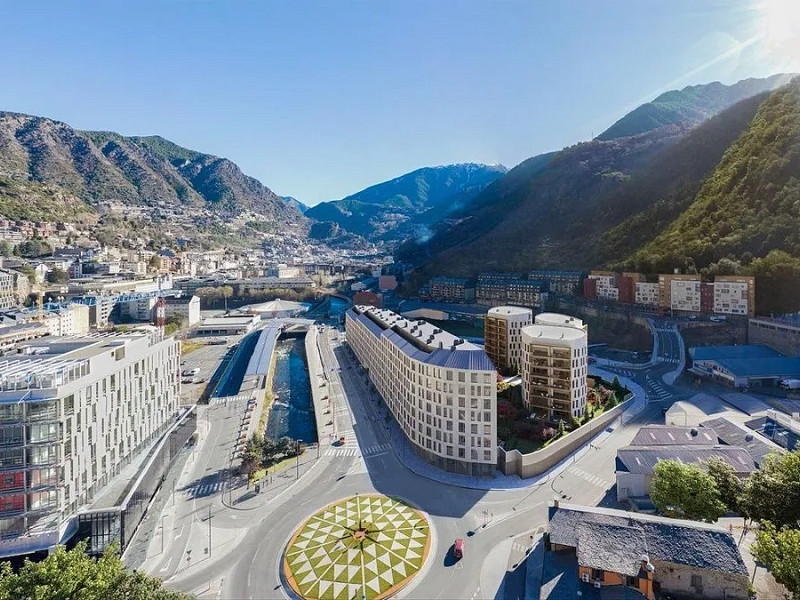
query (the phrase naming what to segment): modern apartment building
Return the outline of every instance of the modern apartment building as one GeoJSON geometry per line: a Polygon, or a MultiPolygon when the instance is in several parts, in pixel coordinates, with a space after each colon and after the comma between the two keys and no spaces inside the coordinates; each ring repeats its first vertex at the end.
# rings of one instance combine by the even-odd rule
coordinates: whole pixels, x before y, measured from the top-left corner
{"type": "Polygon", "coordinates": [[[172,338],[165,338],[156,330],[122,334],[38,339],[24,344],[20,353],[0,358],[0,558],[50,549],[68,540],[76,532],[78,511],[88,506],[98,493],[113,482],[120,471],[170,426],[179,408],[180,387],[179,378],[180,344],[172,338]]]}
{"type": "Polygon", "coordinates": [[[0,269],[0,309],[6,309],[15,307],[18,303],[18,299],[16,290],[14,274],[10,271],[0,269]]]}
{"type": "Polygon", "coordinates": [[[638,304],[650,306],[659,306],[659,284],[640,281],[635,283],[635,303],[638,304]]]}
{"type": "Polygon", "coordinates": [[[543,313],[536,316],[533,324],[522,329],[523,350],[522,369],[523,400],[526,406],[540,416],[555,420],[581,416],[585,409],[587,393],[587,353],[588,337],[587,328],[580,319],[556,313],[543,313]]]}
{"type": "Polygon", "coordinates": [[[479,304],[491,306],[508,304],[533,308],[539,308],[548,296],[548,285],[546,281],[525,279],[511,274],[507,277],[497,277],[496,274],[488,273],[479,275],[476,290],[476,300],[479,304]]]}
{"type": "Polygon", "coordinates": [[[714,290],[713,313],[740,315],[753,317],[755,313],[755,278],[751,276],[716,276],[714,283],[714,290]]]}
{"type": "Polygon", "coordinates": [[[473,302],[475,299],[475,286],[471,280],[464,278],[440,277],[435,277],[430,280],[429,287],[429,294],[432,300],[443,302],[473,302]]]}
{"type": "Polygon", "coordinates": [[[615,301],[619,301],[619,289],[617,285],[617,274],[607,271],[592,271],[589,275],[587,279],[594,282],[594,290],[597,298],[615,301]]]}
{"type": "Polygon", "coordinates": [[[407,319],[391,311],[367,306],[355,306],[346,313],[346,328],[348,344],[367,372],[369,378],[386,403],[408,439],[419,455],[432,464],[447,471],[480,476],[492,476],[496,467],[496,399],[497,377],[495,367],[483,350],[424,321],[407,319]]]}
{"type": "Polygon", "coordinates": [[[528,273],[528,279],[533,280],[543,281],[548,284],[550,293],[558,295],[574,295],[580,292],[585,273],[580,271],[548,270],[533,270],[528,273]]]}
{"type": "Polygon", "coordinates": [[[200,299],[198,296],[187,294],[180,296],[168,296],[164,297],[165,302],[166,316],[168,318],[173,315],[177,315],[183,318],[190,327],[200,322],[201,318],[200,307],[200,299]]]}
{"type": "Polygon", "coordinates": [[[660,307],[677,311],[700,312],[701,306],[701,283],[699,275],[679,274],[660,274],[659,279],[659,291],[660,307]]]}
{"type": "Polygon", "coordinates": [[[490,309],[484,320],[484,329],[485,351],[495,366],[500,371],[517,373],[522,367],[522,328],[533,323],[533,314],[531,309],[514,306],[498,306],[490,309]]]}

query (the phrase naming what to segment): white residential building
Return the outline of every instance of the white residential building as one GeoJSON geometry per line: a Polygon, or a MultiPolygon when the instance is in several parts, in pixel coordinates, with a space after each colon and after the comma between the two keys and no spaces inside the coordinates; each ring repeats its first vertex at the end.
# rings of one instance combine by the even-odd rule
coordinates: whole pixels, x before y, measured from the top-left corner
{"type": "Polygon", "coordinates": [[[588,391],[587,378],[588,333],[587,328],[580,319],[556,313],[543,313],[536,316],[533,324],[522,329],[523,346],[523,400],[526,406],[541,416],[554,420],[560,419],[567,420],[571,417],[579,417],[584,413],[588,391]]]}
{"type": "Polygon", "coordinates": [[[50,311],[44,314],[43,322],[48,328],[50,335],[57,336],[69,336],[82,335],[89,332],[89,307],[81,304],[70,304],[69,306],[63,307],[56,311],[50,311]]]}
{"type": "Polygon", "coordinates": [[[368,306],[355,306],[346,313],[346,328],[348,344],[367,371],[369,378],[382,396],[407,438],[425,460],[444,470],[479,476],[492,476],[496,468],[496,370],[483,350],[424,321],[407,319],[393,312],[368,306]]]}
{"type": "Polygon", "coordinates": [[[18,303],[18,299],[16,287],[14,273],[6,270],[0,270],[0,309],[6,309],[15,307],[18,303]]]}
{"type": "Polygon", "coordinates": [[[645,305],[658,306],[660,297],[659,287],[659,283],[637,282],[635,284],[635,303],[645,305]]]}
{"type": "Polygon", "coordinates": [[[184,295],[179,297],[171,296],[165,297],[166,308],[166,317],[168,318],[173,315],[178,315],[182,317],[190,327],[200,322],[201,318],[200,313],[200,297],[192,295],[184,295]]]}
{"type": "Polygon", "coordinates": [[[701,283],[699,279],[695,280],[682,280],[674,279],[670,281],[670,308],[674,310],[683,311],[700,312],[701,308],[701,283]]]}
{"type": "Polygon", "coordinates": [[[23,352],[0,358],[0,458],[3,474],[0,478],[0,558],[49,549],[64,543],[75,533],[77,511],[88,504],[128,464],[170,425],[179,408],[180,388],[179,377],[180,345],[172,338],[163,338],[157,330],[118,335],[54,338],[48,337],[23,344],[23,352]]]}
{"type": "Polygon", "coordinates": [[[498,306],[490,309],[484,320],[484,329],[485,351],[497,369],[505,371],[509,370],[516,374],[522,366],[522,328],[533,323],[533,311],[527,308],[512,306],[498,306]]]}
{"type": "Polygon", "coordinates": [[[721,280],[719,277],[714,283],[714,299],[713,310],[715,313],[736,315],[746,315],[750,314],[749,298],[749,290],[750,284],[746,281],[739,281],[721,280]]]}
{"type": "Polygon", "coordinates": [[[614,273],[600,272],[591,272],[588,278],[596,281],[596,290],[598,299],[599,298],[616,301],[619,300],[619,289],[617,286],[617,278],[614,273]]]}

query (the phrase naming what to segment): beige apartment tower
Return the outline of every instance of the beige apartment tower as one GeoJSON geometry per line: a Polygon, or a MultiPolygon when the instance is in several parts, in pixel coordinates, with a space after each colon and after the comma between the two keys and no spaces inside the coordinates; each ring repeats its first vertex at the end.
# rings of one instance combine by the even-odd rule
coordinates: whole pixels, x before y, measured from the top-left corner
{"type": "Polygon", "coordinates": [[[543,313],[536,316],[533,324],[522,329],[523,349],[522,380],[523,388],[523,401],[528,408],[538,415],[553,420],[568,420],[572,417],[578,418],[584,413],[588,389],[587,382],[587,371],[588,337],[587,328],[580,319],[556,313],[543,313]]]}
{"type": "Polygon", "coordinates": [[[490,309],[484,321],[484,327],[485,351],[499,372],[514,374],[518,373],[522,365],[522,328],[533,323],[533,313],[531,309],[514,306],[498,306],[490,309]]]}

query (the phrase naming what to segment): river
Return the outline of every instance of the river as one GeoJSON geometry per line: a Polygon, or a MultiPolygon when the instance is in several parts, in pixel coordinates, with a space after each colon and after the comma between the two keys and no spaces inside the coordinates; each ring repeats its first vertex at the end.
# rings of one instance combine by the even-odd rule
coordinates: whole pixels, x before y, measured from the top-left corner
{"type": "Polygon", "coordinates": [[[311,394],[309,373],[305,353],[304,338],[280,338],[276,345],[276,361],[272,387],[274,399],[269,418],[266,434],[268,438],[275,440],[285,436],[308,443],[317,442],[316,423],[311,394]]]}

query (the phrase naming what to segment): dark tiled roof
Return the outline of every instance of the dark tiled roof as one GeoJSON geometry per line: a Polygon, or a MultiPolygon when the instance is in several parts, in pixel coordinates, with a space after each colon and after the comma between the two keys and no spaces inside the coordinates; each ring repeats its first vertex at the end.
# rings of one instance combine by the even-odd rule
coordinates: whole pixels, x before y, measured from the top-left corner
{"type": "Polygon", "coordinates": [[[638,573],[642,554],[653,560],[745,576],[748,572],[735,541],[729,532],[719,527],[698,522],[673,519],[605,508],[570,505],[550,509],[550,542],[576,548],[579,556],[588,563],[580,562],[583,567],[604,568],[601,564],[606,564],[608,569],[620,573],[638,573]],[[610,565],[620,565],[618,570],[610,565]],[[635,562],[630,566],[624,566],[629,562],[635,562]],[[580,545],[587,545],[583,551],[580,545]]]}
{"type": "Polygon", "coordinates": [[[760,436],[722,417],[702,422],[703,428],[711,427],[715,431],[722,443],[731,446],[745,448],[753,459],[756,464],[760,466],[764,461],[765,457],[770,454],[783,452],[783,449],[772,444],[760,436]]]}
{"type": "Polygon", "coordinates": [[[681,445],[718,445],[718,438],[713,429],[664,425],[645,425],[639,431],[629,446],[658,446],[681,445]]]}
{"type": "Polygon", "coordinates": [[[752,458],[745,449],[727,446],[660,446],[638,447],[631,446],[618,449],[617,453],[616,466],[617,471],[639,474],[651,474],[657,462],[664,460],[676,460],[685,464],[695,464],[702,467],[713,457],[721,458],[726,462],[738,473],[750,473],[756,470],[756,465],[752,458]]]}

